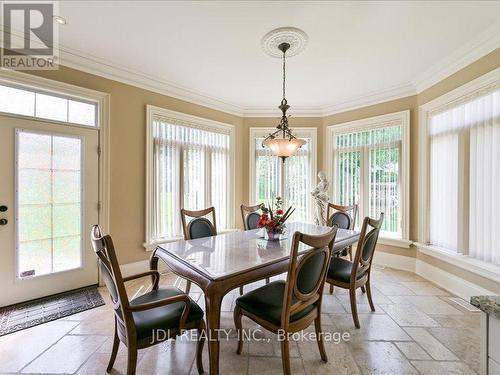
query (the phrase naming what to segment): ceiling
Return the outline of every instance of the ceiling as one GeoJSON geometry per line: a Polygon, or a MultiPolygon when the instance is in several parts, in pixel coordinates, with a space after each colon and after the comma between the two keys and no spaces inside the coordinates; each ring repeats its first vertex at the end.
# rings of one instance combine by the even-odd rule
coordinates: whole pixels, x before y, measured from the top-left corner
{"type": "Polygon", "coordinates": [[[281,99],[281,61],[265,54],[260,45],[262,36],[272,29],[285,26],[299,27],[309,35],[309,42],[303,53],[287,61],[287,90],[291,113],[328,114],[367,101],[380,101],[411,94],[469,63],[500,46],[500,1],[368,2],[268,2],[110,1],[63,1],[58,12],[69,22],[60,28],[61,63],[130,83],[134,83],[177,97],[239,114],[271,113],[268,108],[275,109],[281,99]]]}

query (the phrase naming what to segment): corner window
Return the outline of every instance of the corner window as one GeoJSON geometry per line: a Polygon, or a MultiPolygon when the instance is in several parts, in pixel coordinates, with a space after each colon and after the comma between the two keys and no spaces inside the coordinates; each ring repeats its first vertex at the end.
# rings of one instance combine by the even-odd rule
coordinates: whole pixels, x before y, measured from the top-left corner
{"type": "Polygon", "coordinates": [[[147,192],[147,234],[146,245],[177,238],[182,236],[180,209],[198,210],[213,206],[215,207],[218,230],[232,227],[232,164],[233,130],[232,126],[218,123],[154,107],[148,105],[147,170],[148,187],[147,192]]]}
{"type": "Polygon", "coordinates": [[[408,205],[409,183],[408,170],[409,154],[408,145],[409,111],[375,117],[329,127],[329,152],[331,156],[329,168],[333,189],[331,196],[331,202],[341,205],[359,204],[359,211],[356,226],[360,226],[363,218],[367,216],[375,218],[383,212],[385,216],[381,235],[389,238],[402,239],[408,239],[408,205]]]}
{"type": "Polygon", "coordinates": [[[316,129],[300,128],[293,128],[294,133],[298,137],[306,140],[306,144],[299,149],[294,156],[290,157],[283,163],[281,159],[272,154],[270,150],[262,145],[263,140],[274,129],[250,128],[250,195],[248,204],[252,205],[262,203],[268,203],[273,201],[275,197],[279,196],[283,198],[285,206],[292,206],[296,209],[289,220],[303,222],[312,222],[312,198],[309,192],[313,189],[316,179],[316,129]]]}

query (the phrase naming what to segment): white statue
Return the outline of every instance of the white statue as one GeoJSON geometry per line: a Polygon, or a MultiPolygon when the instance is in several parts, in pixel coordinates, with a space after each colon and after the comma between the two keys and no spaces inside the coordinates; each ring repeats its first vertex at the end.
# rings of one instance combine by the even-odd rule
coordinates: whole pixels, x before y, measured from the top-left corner
{"type": "Polygon", "coordinates": [[[329,198],[327,193],[329,188],[329,183],[326,178],[326,174],[322,171],[318,172],[318,177],[320,180],[316,188],[311,191],[311,195],[314,197],[316,205],[315,208],[315,225],[326,225],[326,208],[329,201],[329,198]]]}

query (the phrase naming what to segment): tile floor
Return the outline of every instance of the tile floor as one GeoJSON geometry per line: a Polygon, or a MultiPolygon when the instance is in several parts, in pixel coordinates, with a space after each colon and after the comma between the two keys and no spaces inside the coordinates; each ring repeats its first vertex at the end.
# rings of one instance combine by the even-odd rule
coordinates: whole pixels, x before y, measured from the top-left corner
{"type": "MultiPolygon", "coordinates": [[[[393,269],[376,267],[373,271],[372,286],[376,312],[370,312],[365,295],[358,293],[358,302],[361,330],[355,329],[352,322],[348,294],[343,290],[337,288],[332,296],[325,291],[323,306],[323,331],[348,335],[348,341],[325,343],[329,362],[321,362],[316,343],[308,341],[298,341],[291,344],[291,367],[294,374],[477,374],[479,367],[479,313],[468,311],[450,300],[447,292],[414,274],[393,269]]],[[[0,337],[0,374],[24,373],[49,374],[104,374],[111,348],[113,329],[113,317],[108,305],[6,336],[0,337]]],[[[243,355],[235,355],[236,343],[233,335],[221,343],[220,374],[281,374],[280,346],[275,336],[264,331],[255,333],[255,340],[245,342],[243,355]]],[[[197,374],[194,364],[195,343],[187,340],[168,341],[139,353],[137,374],[197,374]]],[[[237,291],[226,296],[223,305],[222,328],[233,328],[232,311],[237,291]]],[[[122,346],[115,363],[114,374],[125,374],[126,354],[122,346]]],[[[143,284],[135,282],[128,286],[129,297],[143,293],[148,287],[146,279],[143,284]]],[[[202,294],[195,287],[191,295],[203,306],[202,294]]],[[[171,275],[163,277],[163,284],[173,283],[176,279],[171,275]]],[[[257,329],[254,324],[244,318],[243,327],[257,329]]],[[[205,345],[204,361],[208,369],[208,354],[205,345]]],[[[103,295],[108,300],[107,292],[103,289],[103,295]]],[[[255,286],[246,286],[247,290],[255,286]]]]}

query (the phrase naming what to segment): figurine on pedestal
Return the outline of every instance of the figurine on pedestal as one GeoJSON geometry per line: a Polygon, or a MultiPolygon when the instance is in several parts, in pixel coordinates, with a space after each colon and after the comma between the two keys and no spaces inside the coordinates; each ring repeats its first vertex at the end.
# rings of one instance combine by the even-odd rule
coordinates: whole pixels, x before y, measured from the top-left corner
{"type": "Polygon", "coordinates": [[[327,192],[329,188],[329,183],[326,178],[326,174],[322,171],[318,172],[318,177],[320,180],[316,188],[311,191],[311,194],[315,200],[315,224],[325,226],[326,224],[326,210],[329,199],[327,192]]]}

